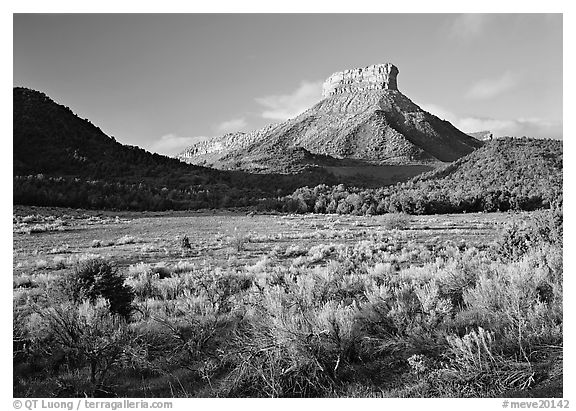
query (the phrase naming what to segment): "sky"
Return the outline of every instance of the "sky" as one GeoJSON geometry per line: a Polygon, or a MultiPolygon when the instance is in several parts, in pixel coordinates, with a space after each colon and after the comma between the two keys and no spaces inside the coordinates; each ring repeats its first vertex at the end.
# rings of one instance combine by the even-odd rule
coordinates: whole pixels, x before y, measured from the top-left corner
{"type": "Polygon", "coordinates": [[[335,71],[389,62],[399,67],[398,88],[415,103],[466,132],[489,130],[495,134],[562,139],[562,66],[562,14],[13,14],[13,85],[27,87],[44,92],[55,101],[66,106],[124,144],[136,145],[161,154],[174,155],[195,142],[230,132],[252,130],[293,117],[321,100],[322,82],[335,71]]]}

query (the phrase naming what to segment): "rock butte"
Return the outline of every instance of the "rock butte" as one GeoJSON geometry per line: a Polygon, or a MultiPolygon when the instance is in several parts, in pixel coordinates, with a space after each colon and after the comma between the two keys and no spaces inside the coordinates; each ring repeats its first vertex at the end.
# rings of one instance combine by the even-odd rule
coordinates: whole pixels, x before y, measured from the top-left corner
{"type": "Polygon", "coordinates": [[[390,63],[385,63],[333,73],[323,84],[323,99],[294,118],[247,133],[237,132],[199,143],[187,149],[177,157],[189,163],[227,169],[240,169],[257,172],[292,172],[308,167],[343,165],[350,160],[372,165],[426,163],[454,161],[478,148],[482,143],[459,130],[452,125],[423,110],[397,89],[398,68],[390,63]]]}
{"type": "Polygon", "coordinates": [[[372,65],[364,68],[358,68],[334,73],[324,82],[322,96],[326,98],[336,94],[348,92],[360,92],[370,90],[397,90],[397,76],[399,72],[398,68],[390,63],[372,65]]]}

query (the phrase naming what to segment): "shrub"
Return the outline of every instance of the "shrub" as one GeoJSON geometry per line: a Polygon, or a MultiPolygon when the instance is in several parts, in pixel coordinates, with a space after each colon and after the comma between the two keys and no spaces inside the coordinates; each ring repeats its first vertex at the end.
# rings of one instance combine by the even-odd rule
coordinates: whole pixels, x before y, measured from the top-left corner
{"type": "MultiPolygon", "coordinates": [[[[233,368],[228,380],[229,388],[227,395],[236,396],[297,397],[307,397],[323,395],[332,390],[335,384],[334,375],[338,370],[341,358],[344,365],[347,345],[340,346],[337,340],[340,336],[336,320],[326,313],[324,318],[320,319],[318,313],[303,313],[304,307],[292,299],[293,296],[283,293],[278,286],[265,291],[266,295],[260,315],[252,318],[247,327],[231,341],[232,347],[226,359],[233,368]],[[323,329],[330,324],[330,331],[323,329]]],[[[343,334],[347,333],[347,326],[343,334]]]]}
{"type": "Polygon", "coordinates": [[[159,276],[154,274],[150,266],[144,263],[140,263],[129,267],[129,275],[126,282],[133,291],[136,296],[142,300],[149,298],[155,298],[159,296],[158,289],[156,285],[159,276]]]}
{"type": "Polygon", "coordinates": [[[462,337],[452,336],[448,336],[447,340],[449,347],[449,353],[452,357],[452,361],[459,367],[463,369],[472,369],[477,372],[483,372],[491,370],[496,362],[493,346],[494,334],[479,327],[477,331],[473,330],[462,337]]]}
{"type": "Polygon", "coordinates": [[[538,213],[532,218],[531,230],[538,241],[551,244],[562,244],[563,238],[563,211],[559,206],[550,210],[546,210],[538,213]]]}
{"type": "Polygon", "coordinates": [[[103,386],[106,377],[112,368],[123,360],[129,346],[134,342],[134,338],[124,318],[118,315],[111,314],[112,307],[106,300],[99,298],[92,303],[85,301],[79,305],[69,303],[55,304],[47,308],[38,310],[39,319],[30,326],[31,343],[38,349],[57,362],[59,357],[70,366],[77,368],[90,367],[90,380],[93,390],[92,395],[103,386]]]}
{"type": "Polygon", "coordinates": [[[400,230],[405,229],[408,227],[411,220],[407,215],[399,213],[393,213],[395,214],[390,214],[385,217],[383,224],[385,228],[389,230],[396,229],[400,230]]]}
{"type": "Polygon", "coordinates": [[[180,239],[180,247],[184,250],[189,250],[192,248],[188,237],[189,236],[185,235],[180,239]]]}
{"type": "Polygon", "coordinates": [[[508,359],[495,352],[495,339],[494,334],[479,327],[478,330],[473,330],[462,337],[448,335],[447,340],[449,346],[446,355],[449,360],[449,368],[457,372],[451,378],[461,387],[460,392],[470,391],[472,395],[476,396],[475,390],[479,390],[483,394],[489,393],[498,394],[506,390],[513,389],[525,390],[533,384],[535,373],[533,368],[529,362],[519,362],[508,359]],[[471,380],[475,383],[470,384],[471,380]]]}
{"type": "Polygon", "coordinates": [[[527,252],[530,248],[530,237],[531,237],[529,229],[527,225],[520,226],[515,223],[507,226],[502,234],[501,234],[494,247],[494,251],[497,256],[506,261],[517,260],[527,252]]]}
{"type": "Polygon", "coordinates": [[[79,262],[73,273],[68,276],[66,280],[66,287],[70,292],[73,301],[79,303],[86,299],[93,303],[100,297],[108,300],[111,312],[118,314],[124,317],[128,317],[132,310],[132,302],[134,295],[132,289],[124,284],[124,277],[117,272],[107,261],[98,258],[94,258],[79,262]]]}
{"type": "Polygon", "coordinates": [[[238,235],[234,237],[233,237],[231,241],[231,245],[233,249],[239,253],[245,250],[246,248],[246,244],[250,241],[250,237],[247,235],[238,235]]]}
{"type": "Polygon", "coordinates": [[[192,272],[196,269],[196,267],[193,263],[186,261],[178,261],[172,268],[172,273],[174,274],[178,274],[192,272]]]}
{"type": "Polygon", "coordinates": [[[132,244],[137,242],[136,238],[132,236],[128,235],[126,235],[116,240],[115,244],[118,245],[132,244]]]}
{"type": "Polygon", "coordinates": [[[47,261],[43,259],[39,259],[41,260],[37,260],[35,265],[37,269],[47,269],[49,265],[47,261]]]}
{"type": "Polygon", "coordinates": [[[53,261],[54,263],[54,269],[58,270],[66,268],[66,259],[62,257],[57,257],[54,257],[53,261]]]}
{"type": "Polygon", "coordinates": [[[295,244],[296,245],[290,245],[285,251],[284,256],[287,257],[293,257],[304,256],[308,254],[309,250],[304,246],[295,244]]]}
{"type": "Polygon", "coordinates": [[[556,252],[553,245],[543,250],[533,249],[519,261],[495,265],[492,271],[479,274],[475,285],[464,292],[463,297],[466,310],[458,316],[458,321],[464,326],[477,325],[495,331],[499,338],[500,348],[514,355],[526,356],[537,346],[546,345],[551,346],[562,342],[562,273],[556,272],[558,263],[554,261],[556,252]],[[549,263],[544,259],[544,255],[550,256],[549,263]]]}
{"type": "Polygon", "coordinates": [[[161,263],[151,268],[154,275],[157,275],[159,279],[164,279],[169,278],[172,276],[172,272],[170,268],[161,263]]]}
{"type": "Polygon", "coordinates": [[[493,252],[496,256],[505,261],[510,261],[517,260],[523,256],[532,248],[541,244],[548,244],[561,245],[563,238],[563,214],[561,209],[557,208],[556,209],[543,211],[533,216],[521,225],[515,224],[508,225],[493,246],[493,252]]]}

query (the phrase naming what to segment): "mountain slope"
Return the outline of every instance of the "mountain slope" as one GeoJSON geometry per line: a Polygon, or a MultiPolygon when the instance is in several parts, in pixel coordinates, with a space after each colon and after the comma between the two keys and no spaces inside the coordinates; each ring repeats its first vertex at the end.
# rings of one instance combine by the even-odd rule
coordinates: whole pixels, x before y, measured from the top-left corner
{"type": "Polygon", "coordinates": [[[301,188],[277,203],[268,204],[272,208],[287,211],[309,211],[335,213],[376,214],[402,212],[413,214],[432,214],[487,211],[532,210],[549,207],[562,202],[563,182],[563,149],[561,141],[523,138],[500,138],[486,143],[483,147],[452,163],[418,176],[407,182],[384,188],[372,189],[318,186],[314,188],[301,188]]]}
{"type": "Polygon", "coordinates": [[[391,65],[377,65],[345,72],[346,79],[333,80],[336,73],[327,82],[323,100],[295,118],[251,133],[235,133],[201,143],[191,147],[178,156],[181,160],[195,164],[206,164],[221,168],[238,168],[265,172],[290,170],[287,165],[298,164],[290,156],[294,150],[302,149],[310,153],[308,162],[323,166],[326,159],[312,157],[316,155],[332,157],[339,160],[358,160],[372,165],[393,164],[444,162],[454,161],[480,147],[482,143],[457,129],[448,122],[444,121],[425,111],[396,89],[396,80],[394,72],[384,77],[379,74],[390,67],[396,69],[391,65]]]}
{"type": "Polygon", "coordinates": [[[253,204],[260,198],[289,192],[300,186],[313,182],[337,182],[331,176],[315,170],[303,175],[289,176],[267,175],[252,175],[242,172],[227,172],[183,163],[178,160],[151,153],[137,147],[121,145],[87,120],[79,118],[67,107],[57,104],[41,92],[19,87],[13,89],[13,150],[14,204],[66,206],[96,208],[146,209],[175,209],[208,207],[241,206],[253,204]]]}
{"type": "Polygon", "coordinates": [[[563,160],[563,148],[562,141],[545,139],[511,138],[501,138],[490,141],[471,154],[443,167],[416,177],[404,185],[421,184],[428,182],[440,182],[451,186],[458,185],[506,189],[529,189],[561,186],[562,182],[563,160]]]}
{"type": "Polygon", "coordinates": [[[140,177],[157,172],[161,169],[168,171],[204,173],[204,169],[194,166],[188,167],[167,157],[147,152],[137,147],[121,145],[87,120],[78,118],[68,107],[57,104],[41,92],[19,87],[13,89],[13,110],[14,130],[13,141],[14,175],[24,175],[38,173],[62,176],[71,175],[95,178],[108,177],[119,177],[126,179],[133,175],[140,177]]]}
{"type": "Polygon", "coordinates": [[[443,205],[435,211],[443,211],[442,207],[450,205],[453,211],[505,211],[509,209],[530,210],[549,207],[551,203],[562,199],[563,185],[563,150],[562,141],[554,140],[519,138],[500,138],[488,142],[480,149],[450,164],[436,170],[419,175],[410,181],[396,186],[390,200],[400,199],[406,203],[405,198],[426,199],[443,205]]]}

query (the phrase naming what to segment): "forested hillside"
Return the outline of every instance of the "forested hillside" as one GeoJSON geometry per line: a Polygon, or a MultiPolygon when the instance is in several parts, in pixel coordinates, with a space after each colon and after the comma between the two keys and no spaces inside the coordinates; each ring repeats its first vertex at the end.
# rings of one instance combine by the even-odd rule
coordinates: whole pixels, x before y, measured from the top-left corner
{"type": "Polygon", "coordinates": [[[562,142],[555,140],[516,138],[504,138],[492,141],[467,156],[436,170],[417,176],[408,182],[380,189],[347,188],[342,185],[331,187],[322,185],[311,188],[302,188],[276,202],[261,203],[263,208],[273,208],[295,212],[311,211],[325,213],[381,214],[391,212],[403,212],[411,214],[425,214],[488,211],[529,210],[549,208],[552,203],[562,201],[562,152],[562,142]]]}
{"type": "Polygon", "coordinates": [[[150,153],[138,147],[122,145],[113,138],[106,135],[89,121],[78,117],[67,107],[57,104],[43,93],[25,88],[14,88],[14,127],[13,142],[14,204],[144,210],[189,209],[216,207],[254,205],[260,198],[285,194],[311,181],[319,182],[336,181],[332,175],[317,170],[294,176],[258,175],[241,172],[226,172],[182,163],[178,160],[150,153]]]}

